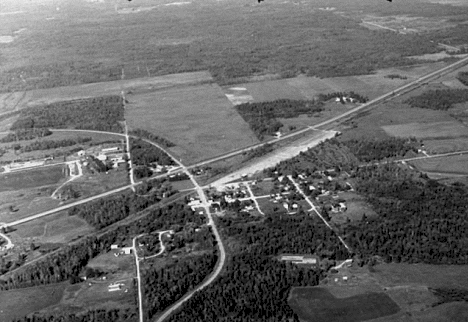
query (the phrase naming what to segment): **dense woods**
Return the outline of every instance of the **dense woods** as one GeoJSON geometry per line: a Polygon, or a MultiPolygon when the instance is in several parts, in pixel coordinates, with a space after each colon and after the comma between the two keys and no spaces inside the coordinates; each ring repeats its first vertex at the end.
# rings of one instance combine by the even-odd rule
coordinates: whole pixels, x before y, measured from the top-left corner
{"type": "Polygon", "coordinates": [[[468,72],[459,72],[457,76],[457,79],[462,83],[467,86],[468,86],[468,72]]]}
{"type": "Polygon", "coordinates": [[[374,140],[362,138],[358,140],[356,139],[348,140],[343,142],[356,157],[362,162],[380,161],[385,159],[403,157],[409,152],[418,153],[418,147],[421,144],[415,139],[391,138],[380,140],[374,140]]]}
{"type": "Polygon", "coordinates": [[[132,309],[110,309],[108,310],[102,309],[98,310],[90,310],[85,313],[81,314],[66,313],[50,315],[48,314],[40,314],[36,313],[30,316],[19,319],[15,319],[10,322],[117,322],[138,321],[138,316],[136,311],[132,309]]]}
{"type": "Polygon", "coordinates": [[[131,153],[132,161],[135,165],[139,165],[146,166],[155,163],[159,165],[173,165],[174,161],[163,151],[155,146],[149,143],[142,140],[136,139],[131,139],[131,153]]]}
{"type": "Polygon", "coordinates": [[[166,180],[153,180],[146,182],[142,185],[138,187],[135,193],[131,192],[125,192],[121,194],[104,198],[78,206],[69,209],[68,213],[70,216],[75,215],[81,217],[89,224],[97,229],[101,229],[140,211],[178,192],[172,189],[172,187],[166,180]]]}
{"type": "Polygon", "coordinates": [[[422,175],[418,176],[412,171],[403,169],[393,164],[388,165],[363,167],[355,170],[356,190],[361,194],[365,196],[379,216],[375,218],[366,218],[359,224],[346,228],[346,234],[351,246],[358,250],[363,257],[368,259],[375,255],[379,255],[387,261],[416,263],[421,262],[433,264],[468,264],[468,238],[465,233],[468,229],[468,219],[466,215],[466,203],[468,199],[468,187],[462,184],[446,185],[441,184],[422,175]]]}
{"type": "Polygon", "coordinates": [[[163,311],[182,297],[188,292],[193,289],[207,277],[212,272],[217,260],[217,255],[211,252],[196,256],[183,257],[162,268],[158,267],[149,269],[142,273],[142,284],[144,287],[144,296],[145,300],[144,305],[146,315],[148,319],[152,319],[155,314],[163,311]]]}
{"type": "Polygon", "coordinates": [[[430,90],[418,96],[411,97],[404,102],[408,104],[412,107],[425,108],[436,110],[447,110],[455,105],[453,104],[462,103],[468,101],[468,89],[444,89],[442,90],[430,90]]]}
{"type": "Polygon", "coordinates": [[[88,142],[93,139],[90,137],[77,137],[72,139],[52,140],[41,140],[35,141],[26,145],[14,145],[10,147],[21,152],[27,152],[39,150],[55,149],[58,148],[71,146],[88,142]]]}
{"type": "Polygon", "coordinates": [[[322,111],[321,104],[313,101],[294,100],[284,99],[274,101],[257,103],[246,103],[235,106],[237,110],[245,121],[249,124],[252,130],[261,141],[266,135],[271,135],[280,130],[283,125],[277,118],[293,118],[303,114],[311,114],[322,111]]]}
{"type": "Polygon", "coordinates": [[[11,133],[8,134],[4,137],[0,139],[0,143],[17,142],[15,141],[30,140],[45,137],[51,135],[52,133],[51,131],[45,128],[31,128],[29,129],[17,129],[11,133]]]}
{"type": "Polygon", "coordinates": [[[123,244],[131,244],[131,237],[144,233],[150,233],[157,230],[163,229],[172,229],[179,232],[186,225],[190,225],[201,226],[205,221],[205,217],[194,212],[182,203],[174,203],[161,208],[153,209],[147,214],[135,221],[120,225],[97,236],[91,236],[63,248],[29,265],[20,268],[0,280],[0,290],[6,290],[55,283],[70,280],[75,280],[86,266],[89,260],[104,252],[107,252],[112,244],[118,243],[123,244]]]}
{"type": "Polygon", "coordinates": [[[147,139],[156,143],[160,144],[165,147],[174,147],[175,145],[174,143],[165,138],[161,137],[142,129],[137,129],[129,131],[129,134],[135,136],[140,139],[142,138],[147,139]]]}
{"type": "Polygon", "coordinates": [[[28,108],[22,110],[17,121],[12,124],[11,130],[39,128],[68,128],[118,132],[122,132],[122,128],[119,122],[124,120],[124,112],[122,98],[117,95],[99,97],[67,101],[52,103],[47,105],[28,108]]]}
{"type": "Polygon", "coordinates": [[[323,273],[320,268],[298,266],[282,262],[275,257],[283,253],[307,254],[316,253],[323,258],[332,259],[343,259],[347,257],[347,252],[330,230],[321,222],[307,215],[294,216],[277,214],[270,214],[263,220],[250,217],[245,218],[237,217],[222,217],[219,222],[224,240],[228,241],[229,248],[232,255],[226,263],[224,270],[216,281],[206,288],[196,293],[177,313],[170,317],[169,321],[173,322],[198,321],[216,321],[225,320],[242,322],[247,321],[285,321],[289,319],[300,321],[286,302],[292,286],[310,286],[317,285],[323,273]]]}

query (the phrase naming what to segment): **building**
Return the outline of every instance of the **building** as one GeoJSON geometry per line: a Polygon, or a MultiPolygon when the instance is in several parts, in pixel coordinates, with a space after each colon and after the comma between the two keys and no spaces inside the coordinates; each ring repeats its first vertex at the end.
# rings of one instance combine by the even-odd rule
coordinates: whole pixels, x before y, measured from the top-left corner
{"type": "Polygon", "coordinates": [[[97,157],[98,160],[102,161],[106,161],[107,159],[107,155],[103,154],[99,154],[97,157]]]}
{"type": "Polygon", "coordinates": [[[302,265],[318,265],[319,261],[318,262],[318,257],[313,255],[300,255],[284,254],[280,256],[280,260],[302,265]]]}
{"type": "Polygon", "coordinates": [[[133,252],[133,248],[131,247],[123,247],[122,250],[123,253],[127,255],[132,254],[133,252]]]}
{"type": "Polygon", "coordinates": [[[111,148],[105,148],[100,151],[104,154],[114,153],[117,153],[121,151],[120,147],[113,147],[111,148]]]}

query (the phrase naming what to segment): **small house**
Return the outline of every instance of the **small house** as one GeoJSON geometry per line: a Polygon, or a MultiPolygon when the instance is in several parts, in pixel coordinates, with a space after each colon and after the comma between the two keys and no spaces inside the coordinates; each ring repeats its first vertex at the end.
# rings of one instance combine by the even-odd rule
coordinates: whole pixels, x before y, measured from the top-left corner
{"type": "Polygon", "coordinates": [[[133,248],[131,247],[123,247],[122,250],[123,253],[127,255],[132,254],[133,250],[133,248]]]}

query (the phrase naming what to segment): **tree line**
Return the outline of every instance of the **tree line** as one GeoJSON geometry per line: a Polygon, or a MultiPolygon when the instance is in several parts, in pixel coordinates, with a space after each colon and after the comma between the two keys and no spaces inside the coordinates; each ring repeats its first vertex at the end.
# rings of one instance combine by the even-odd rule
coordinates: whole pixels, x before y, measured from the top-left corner
{"type": "Polygon", "coordinates": [[[420,143],[414,138],[407,139],[403,138],[391,138],[380,140],[376,140],[361,138],[363,139],[355,139],[347,140],[343,142],[349,149],[352,154],[353,154],[362,162],[380,161],[385,159],[394,158],[402,158],[410,152],[417,154],[420,143]]]}
{"type": "Polygon", "coordinates": [[[93,139],[90,137],[77,137],[72,139],[52,140],[38,140],[26,145],[15,144],[9,147],[15,150],[23,153],[28,152],[39,150],[45,150],[71,146],[88,142],[93,139]]]}
{"type": "Polygon", "coordinates": [[[468,89],[444,89],[440,90],[439,89],[435,90],[430,90],[420,95],[412,97],[406,100],[405,103],[410,105],[411,107],[426,108],[436,110],[447,110],[451,108],[455,104],[462,103],[468,101],[468,89]]]}
{"type": "Polygon", "coordinates": [[[135,309],[128,308],[126,309],[106,309],[90,310],[84,313],[60,313],[52,315],[50,314],[45,314],[35,313],[29,316],[13,320],[10,322],[119,322],[138,321],[138,315],[135,309]]]}
{"type": "Polygon", "coordinates": [[[43,128],[30,128],[28,129],[17,129],[12,132],[7,134],[6,136],[0,139],[0,143],[6,143],[19,141],[26,140],[30,140],[38,138],[42,138],[51,135],[52,133],[49,129],[43,128]]]}
{"type": "MultiPolygon", "coordinates": [[[[468,86],[468,72],[459,72],[457,76],[457,79],[463,84],[467,86],[468,86]]],[[[466,51],[466,48],[465,49],[466,51]]]]}
{"type": "Polygon", "coordinates": [[[129,131],[129,134],[138,137],[139,139],[144,138],[154,142],[160,144],[165,147],[169,148],[170,147],[174,147],[175,143],[172,142],[167,139],[154,134],[146,130],[142,129],[136,129],[129,131]]]}
{"type": "Polygon", "coordinates": [[[10,129],[14,131],[20,129],[47,128],[68,128],[118,132],[122,132],[122,127],[119,122],[124,121],[124,111],[122,99],[119,95],[100,96],[99,97],[57,102],[46,105],[28,108],[21,110],[18,120],[13,123],[10,129]]]}
{"type": "Polygon", "coordinates": [[[271,135],[280,130],[283,125],[277,118],[292,118],[297,117],[302,114],[311,114],[322,111],[321,104],[314,101],[298,100],[281,99],[273,101],[256,103],[244,103],[236,106],[237,111],[248,124],[257,137],[261,140],[267,135],[271,135]]]}

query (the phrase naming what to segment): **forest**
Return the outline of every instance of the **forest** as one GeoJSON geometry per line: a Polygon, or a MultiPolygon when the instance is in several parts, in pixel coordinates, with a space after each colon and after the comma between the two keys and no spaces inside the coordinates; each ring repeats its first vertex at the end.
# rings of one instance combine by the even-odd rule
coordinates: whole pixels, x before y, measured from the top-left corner
{"type": "Polygon", "coordinates": [[[178,259],[166,266],[162,267],[151,267],[142,273],[142,284],[144,287],[144,306],[147,319],[151,320],[155,314],[163,312],[167,308],[199,284],[212,272],[217,261],[217,255],[211,252],[196,256],[189,256],[178,259]]]}
{"type": "Polygon", "coordinates": [[[379,161],[392,158],[401,158],[407,155],[407,153],[412,152],[417,155],[418,151],[418,147],[420,147],[420,143],[414,138],[407,139],[401,138],[391,138],[380,140],[361,138],[363,139],[357,139],[347,140],[343,142],[349,149],[351,153],[355,155],[360,162],[366,162],[379,161]]]}
{"type": "Polygon", "coordinates": [[[141,129],[136,129],[129,131],[129,135],[135,136],[139,139],[147,139],[156,143],[160,144],[164,147],[168,147],[167,148],[176,146],[174,145],[176,144],[172,142],[165,138],[161,137],[149,132],[149,131],[141,129]]]}
{"type": "Polygon", "coordinates": [[[463,84],[467,86],[468,86],[468,72],[459,72],[457,76],[457,79],[463,84]]]}
{"type": "Polygon", "coordinates": [[[377,255],[381,257],[386,261],[437,264],[468,264],[468,238],[466,234],[468,230],[468,219],[466,215],[466,211],[468,196],[468,187],[460,183],[449,185],[442,184],[428,178],[423,174],[418,175],[413,171],[402,168],[394,164],[356,168],[353,174],[357,192],[364,196],[379,216],[375,218],[364,218],[359,224],[350,226],[345,229],[346,238],[354,249],[357,249],[362,257],[367,260],[377,255]]]}
{"type": "Polygon", "coordinates": [[[463,103],[468,101],[468,89],[444,89],[440,90],[430,90],[420,95],[412,97],[404,102],[408,104],[412,107],[425,108],[436,110],[443,110],[445,111],[451,108],[454,104],[463,103]]]}
{"type": "Polygon", "coordinates": [[[297,117],[302,114],[306,114],[310,115],[314,113],[322,111],[321,104],[313,101],[281,99],[275,101],[256,103],[244,103],[236,106],[237,111],[248,124],[257,137],[261,140],[267,135],[272,135],[279,130],[284,125],[276,118],[292,118],[297,117]]]}
{"type": "Polygon", "coordinates": [[[125,192],[121,194],[104,198],[78,206],[69,209],[68,213],[71,217],[75,215],[84,219],[90,225],[97,229],[101,229],[108,226],[129,216],[145,209],[157,203],[163,199],[175,194],[177,191],[172,189],[172,186],[165,180],[153,180],[146,182],[138,187],[136,192],[125,192]]]}
{"type": "Polygon", "coordinates": [[[55,149],[58,148],[71,146],[88,142],[93,139],[90,137],[77,137],[72,139],[52,140],[38,140],[34,142],[24,145],[15,144],[10,147],[11,148],[22,153],[27,152],[39,150],[55,149]]]}
{"type": "Polygon", "coordinates": [[[116,132],[122,133],[122,127],[119,122],[124,121],[124,111],[122,99],[119,95],[111,95],[99,97],[58,102],[42,106],[28,108],[21,110],[18,120],[13,123],[10,129],[13,131],[20,129],[47,128],[69,128],[116,132]]]}
{"type": "Polygon", "coordinates": [[[136,139],[131,139],[131,153],[132,161],[135,165],[140,166],[148,166],[156,163],[159,165],[174,165],[174,161],[165,152],[153,145],[149,143],[142,140],[136,139]]]}
{"type": "Polygon", "coordinates": [[[29,128],[27,129],[17,129],[13,132],[9,133],[4,137],[0,139],[0,143],[4,143],[15,142],[25,140],[30,140],[38,138],[42,138],[51,135],[52,133],[49,129],[43,128],[29,128]]]}
{"type": "Polygon", "coordinates": [[[251,321],[300,321],[286,301],[292,286],[315,286],[324,275],[320,267],[308,267],[298,266],[280,261],[277,256],[284,253],[305,254],[317,254],[324,262],[347,258],[348,253],[335,236],[321,221],[307,215],[292,216],[281,214],[269,214],[263,219],[256,217],[226,216],[218,219],[223,239],[227,241],[229,258],[223,271],[218,279],[208,287],[197,293],[176,313],[169,318],[170,322],[201,321],[215,321],[226,320],[238,322],[251,321]]]}
{"type": "Polygon", "coordinates": [[[76,314],[72,313],[58,313],[53,315],[45,314],[35,313],[27,317],[12,320],[11,322],[118,322],[137,321],[138,317],[137,311],[136,313],[134,309],[108,309],[90,310],[85,313],[76,314]]]}
{"type": "MultiPolygon", "coordinates": [[[[201,226],[205,221],[205,217],[194,212],[183,203],[172,203],[161,208],[151,209],[148,213],[134,221],[120,225],[94,236],[90,236],[64,247],[29,265],[20,268],[0,279],[0,290],[14,289],[61,282],[68,280],[75,281],[86,266],[89,260],[109,250],[112,244],[127,244],[131,243],[131,238],[137,235],[163,229],[172,229],[177,232],[187,225],[201,226]]],[[[185,238],[189,239],[190,235],[185,238]]]]}

